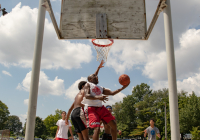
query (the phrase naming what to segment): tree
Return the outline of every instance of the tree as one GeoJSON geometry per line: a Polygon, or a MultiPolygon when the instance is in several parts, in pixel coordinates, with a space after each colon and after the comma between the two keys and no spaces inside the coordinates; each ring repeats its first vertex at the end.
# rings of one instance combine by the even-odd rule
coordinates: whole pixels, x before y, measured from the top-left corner
{"type": "Polygon", "coordinates": [[[139,84],[141,85],[135,85],[137,86],[133,88],[132,95],[133,95],[137,102],[143,101],[143,99],[145,96],[146,95],[151,95],[152,91],[151,89],[150,91],[150,86],[144,83],[139,84]]]}
{"type": "Polygon", "coordinates": [[[15,134],[15,133],[18,134],[19,134],[19,133],[22,128],[22,122],[20,122],[20,120],[18,116],[12,115],[10,116],[9,116],[7,121],[5,123],[5,129],[8,129],[15,134]]]}
{"type": "Polygon", "coordinates": [[[37,117],[36,116],[35,127],[35,135],[36,137],[40,137],[40,139],[42,135],[45,135],[46,129],[46,127],[42,119],[43,118],[37,117]]]}
{"type": "MultiPolygon", "coordinates": [[[[34,137],[45,138],[46,138],[46,127],[43,120],[41,119],[43,118],[37,117],[36,116],[35,124],[35,128],[34,137]]],[[[22,131],[22,135],[25,135],[26,129],[26,121],[25,123],[22,131]]]]}
{"type": "Polygon", "coordinates": [[[47,116],[44,120],[44,125],[45,123],[47,135],[54,137],[56,133],[57,128],[56,124],[58,120],[62,118],[61,114],[62,112],[62,111],[58,109],[56,110],[55,111],[55,115],[51,115],[53,114],[47,116]]]}
{"type": "Polygon", "coordinates": [[[5,128],[5,123],[8,119],[8,117],[10,113],[6,104],[4,104],[0,99],[0,130],[6,129],[5,128]]]}
{"type": "Polygon", "coordinates": [[[180,115],[179,114],[180,122],[180,127],[181,133],[186,134],[184,133],[188,133],[194,128],[192,127],[196,127],[200,126],[200,112],[199,114],[200,110],[200,98],[196,96],[194,92],[188,97],[183,98],[182,96],[182,101],[183,99],[181,106],[182,104],[182,108],[181,108],[179,113],[180,115]],[[184,105],[183,103],[184,101],[184,105]]]}
{"type": "Polygon", "coordinates": [[[199,140],[200,138],[200,132],[199,127],[193,127],[191,132],[190,130],[191,135],[192,133],[192,140],[199,140]]]}

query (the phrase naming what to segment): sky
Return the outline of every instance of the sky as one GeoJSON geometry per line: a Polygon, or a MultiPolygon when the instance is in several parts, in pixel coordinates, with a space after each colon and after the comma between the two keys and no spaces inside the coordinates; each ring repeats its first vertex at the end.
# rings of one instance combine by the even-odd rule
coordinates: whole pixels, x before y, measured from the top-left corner
{"type": "MultiPolygon", "coordinates": [[[[1,8],[5,8],[8,13],[6,16],[0,16],[0,100],[8,106],[11,115],[15,115],[19,116],[21,121],[24,123],[27,116],[32,65],[34,48],[39,0],[0,0],[1,8]]],[[[40,76],[37,109],[36,115],[44,119],[49,115],[54,113],[56,109],[59,109],[67,111],[73,102],[75,96],[78,92],[78,83],[82,80],[86,80],[87,76],[95,72],[99,64],[96,60],[96,52],[92,45],[91,40],[59,40],[51,21],[48,12],[46,12],[42,54],[40,76]]],[[[167,65],[164,30],[164,24],[163,13],[161,13],[153,30],[150,37],[147,41],[135,40],[115,40],[108,56],[108,60],[105,64],[105,67],[100,70],[99,75],[99,85],[114,90],[122,87],[117,80],[121,74],[125,74],[129,75],[131,82],[129,86],[115,96],[109,97],[107,104],[113,104],[116,102],[122,101],[124,97],[131,94],[133,87],[142,83],[146,83],[150,86],[152,90],[156,90],[164,88],[168,88],[167,69],[167,65]]],[[[175,55],[177,82],[177,87],[178,91],[184,90],[190,93],[193,91],[200,97],[200,54],[200,15],[199,0],[179,0],[171,2],[173,32],[175,55]]],[[[159,0],[146,0],[147,22],[147,28],[152,20],[159,0]]],[[[51,3],[58,25],[60,20],[61,0],[52,0],[51,3]]]]}

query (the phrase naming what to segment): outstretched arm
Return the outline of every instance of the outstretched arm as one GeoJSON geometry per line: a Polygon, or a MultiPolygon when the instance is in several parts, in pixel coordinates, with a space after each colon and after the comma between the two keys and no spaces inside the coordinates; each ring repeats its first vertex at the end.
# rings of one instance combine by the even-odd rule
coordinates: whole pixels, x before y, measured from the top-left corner
{"type": "Polygon", "coordinates": [[[103,60],[102,60],[95,73],[93,73],[97,76],[100,68],[105,67],[103,66],[104,62],[103,60]]]}
{"type": "Polygon", "coordinates": [[[118,93],[127,87],[130,83],[128,85],[124,86],[121,88],[114,91],[112,91],[108,89],[104,89],[103,92],[104,95],[114,95],[118,93]]]}
{"type": "Polygon", "coordinates": [[[160,133],[159,133],[156,135],[160,138],[161,138],[160,133]]]}
{"type": "Polygon", "coordinates": [[[105,104],[105,100],[106,102],[108,100],[107,96],[92,96],[90,93],[90,86],[87,82],[86,85],[84,87],[84,91],[85,97],[86,99],[95,100],[100,100],[104,102],[105,104]]]}
{"type": "Polygon", "coordinates": [[[54,140],[56,140],[57,134],[59,130],[59,125],[56,132],[56,134],[54,140]]]}
{"type": "Polygon", "coordinates": [[[147,134],[147,130],[145,128],[144,133],[145,131],[144,136],[145,138],[147,134]]]}
{"type": "Polygon", "coordinates": [[[72,140],[74,140],[73,135],[73,133],[71,127],[69,127],[69,129],[71,136],[72,140]]]}
{"type": "Polygon", "coordinates": [[[72,110],[73,110],[74,106],[74,102],[69,109],[67,115],[67,116],[65,120],[67,126],[68,124],[68,120],[72,110]]]}

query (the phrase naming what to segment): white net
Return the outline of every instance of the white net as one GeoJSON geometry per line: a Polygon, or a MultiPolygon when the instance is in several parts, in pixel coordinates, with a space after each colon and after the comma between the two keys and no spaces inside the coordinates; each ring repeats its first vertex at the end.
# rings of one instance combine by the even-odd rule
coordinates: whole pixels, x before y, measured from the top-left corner
{"type": "Polygon", "coordinates": [[[105,63],[107,60],[108,54],[110,50],[113,43],[113,40],[94,40],[93,43],[93,45],[97,53],[97,61],[101,62],[103,59],[105,63]]]}

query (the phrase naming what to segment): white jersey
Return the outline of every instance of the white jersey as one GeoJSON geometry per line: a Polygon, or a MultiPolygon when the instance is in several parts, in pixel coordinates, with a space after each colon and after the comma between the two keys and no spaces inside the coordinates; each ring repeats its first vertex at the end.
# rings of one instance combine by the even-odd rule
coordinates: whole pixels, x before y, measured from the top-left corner
{"type": "MultiPolygon", "coordinates": [[[[90,94],[93,96],[102,96],[103,91],[103,87],[99,86],[89,82],[86,83],[89,83],[90,87],[90,94]]],[[[102,101],[100,100],[94,100],[86,99],[84,96],[82,103],[83,104],[87,106],[91,106],[100,107],[102,106],[102,101]]]]}
{"type": "Polygon", "coordinates": [[[68,131],[69,127],[71,127],[72,126],[70,121],[68,119],[68,124],[70,125],[66,125],[65,120],[60,119],[60,120],[57,121],[56,125],[59,126],[59,130],[56,137],[66,139],[68,139],[68,131]]]}

